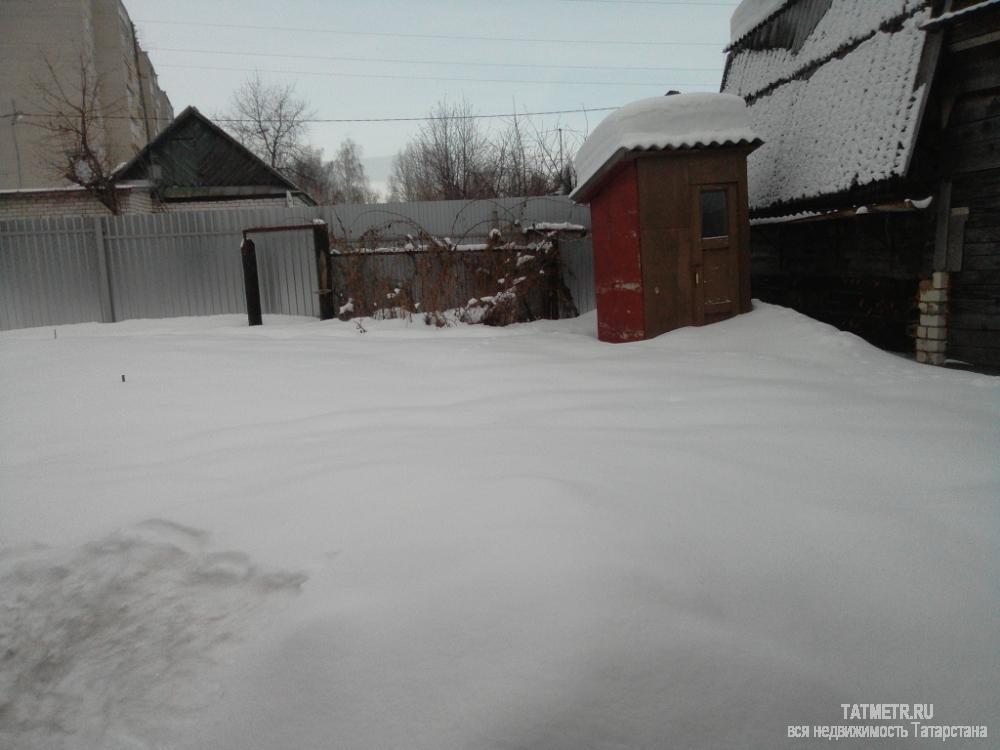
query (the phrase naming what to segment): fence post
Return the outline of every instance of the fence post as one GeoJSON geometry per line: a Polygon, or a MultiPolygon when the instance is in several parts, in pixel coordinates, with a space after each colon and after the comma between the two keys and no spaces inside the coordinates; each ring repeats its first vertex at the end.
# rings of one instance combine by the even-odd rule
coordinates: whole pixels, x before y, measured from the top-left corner
{"type": "Polygon", "coordinates": [[[116,322],[110,265],[102,224],[103,219],[99,216],[93,216],[93,229],[98,267],[100,304],[102,321],[106,323],[116,322]]]}
{"type": "Polygon", "coordinates": [[[249,326],[262,325],[262,321],[258,269],[254,242],[244,235],[244,239],[241,245],[241,249],[247,312],[249,326]]]}
{"type": "Polygon", "coordinates": [[[328,320],[334,317],[334,303],[330,270],[329,245],[329,236],[326,224],[314,225],[314,247],[318,284],[319,288],[318,295],[321,320],[328,320]]]}

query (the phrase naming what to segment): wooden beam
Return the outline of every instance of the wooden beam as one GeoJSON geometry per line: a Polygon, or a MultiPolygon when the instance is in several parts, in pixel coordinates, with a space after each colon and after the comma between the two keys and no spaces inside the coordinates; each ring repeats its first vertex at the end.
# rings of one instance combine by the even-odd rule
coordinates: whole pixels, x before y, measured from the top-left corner
{"type": "Polygon", "coordinates": [[[321,225],[311,223],[307,224],[270,226],[260,227],[255,227],[242,230],[244,238],[249,234],[272,233],[290,231],[313,230],[318,226],[326,227],[326,224],[321,225]]]}
{"type": "Polygon", "coordinates": [[[273,186],[208,186],[194,187],[172,186],[162,188],[162,193],[165,199],[215,198],[220,197],[228,198],[254,196],[271,196],[285,198],[286,189],[273,186]]]}
{"type": "Polygon", "coordinates": [[[999,41],[1000,41],[1000,31],[995,31],[988,33],[979,35],[974,37],[949,44],[947,48],[949,52],[959,52],[999,41]]]}
{"type": "Polygon", "coordinates": [[[948,229],[946,270],[955,272],[962,271],[965,225],[969,215],[968,207],[951,208],[948,229]]]}
{"type": "Polygon", "coordinates": [[[952,184],[950,180],[942,182],[939,193],[936,222],[933,264],[932,271],[946,270],[948,246],[948,234],[951,210],[951,202],[952,184]]]}
{"type": "Polygon", "coordinates": [[[320,320],[329,320],[335,316],[333,291],[331,287],[331,282],[329,251],[329,236],[326,224],[315,224],[313,228],[316,269],[317,274],[320,315],[320,320]]]}

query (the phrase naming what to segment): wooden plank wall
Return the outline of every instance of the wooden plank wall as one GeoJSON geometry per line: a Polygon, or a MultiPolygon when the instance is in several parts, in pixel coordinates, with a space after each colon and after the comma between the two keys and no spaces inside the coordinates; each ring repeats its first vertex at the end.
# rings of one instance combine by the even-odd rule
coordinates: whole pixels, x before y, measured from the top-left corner
{"type": "Polygon", "coordinates": [[[751,256],[752,294],[757,299],[790,307],[814,318],[859,335],[875,345],[892,351],[909,352],[913,350],[913,331],[917,322],[916,292],[919,282],[927,273],[933,248],[934,215],[929,211],[859,215],[854,217],[795,223],[759,224],[751,227],[751,256]]]}
{"type": "Polygon", "coordinates": [[[953,181],[952,210],[968,208],[962,244],[961,270],[951,273],[951,302],[949,308],[948,356],[977,364],[1000,366],[1000,169],[991,169],[956,176],[953,181]]]}
{"type": "Polygon", "coordinates": [[[1000,367],[1000,39],[1000,9],[982,11],[949,29],[945,42],[943,136],[944,166],[951,182],[948,265],[952,283],[948,327],[947,357],[982,365],[1000,367]]]}
{"type": "Polygon", "coordinates": [[[697,197],[699,186],[734,186],[736,220],[729,231],[733,247],[732,262],[739,287],[731,292],[739,297],[734,314],[750,310],[749,271],[749,253],[746,163],[747,147],[733,147],[674,152],[649,152],[637,158],[643,286],[646,332],[649,337],[683,326],[699,324],[695,313],[697,289],[694,283],[697,197]]]}
{"type": "Polygon", "coordinates": [[[634,160],[622,164],[591,202],[591,213],[593,232],[595,293],[598,309],[598,335],[600,340],[614,343],[640,340],[645,337],[645,325],[641,259],[637,169],[634,160]]]}

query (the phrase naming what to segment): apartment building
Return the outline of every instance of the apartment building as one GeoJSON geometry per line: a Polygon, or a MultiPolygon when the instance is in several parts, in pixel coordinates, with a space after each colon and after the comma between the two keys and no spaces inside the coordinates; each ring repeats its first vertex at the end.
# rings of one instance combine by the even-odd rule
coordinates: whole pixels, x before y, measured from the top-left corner
{"type": "Polygon", "coordinates": [[[57,159],[50,137],[35,124],[43,111],[37,86],[53,86],[50,64],[60,87],[67,91],[79,91],[82,66],[90,79],[100,81],[100,97],[96,108],[101,117],[94,140],[110,155],[112,164],[127,162],[161,131],[174,116],[170,100],[160,87],[150,59],[138,43],[134,27],[122,0],[1,0],[0,5],[0,47],[3,51],[3,63],[0,67],[0,190],[28,190],[65,186],[65,182],[47,162],[57,159]]]}

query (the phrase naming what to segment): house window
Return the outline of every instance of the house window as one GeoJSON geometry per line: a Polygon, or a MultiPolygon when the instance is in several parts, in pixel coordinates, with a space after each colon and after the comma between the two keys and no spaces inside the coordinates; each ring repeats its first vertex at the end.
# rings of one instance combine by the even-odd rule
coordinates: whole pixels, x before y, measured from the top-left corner
{"type": "Polygon", "coordinates": [[[728,236],[728,222],[727,199],[726,190],[703,190],[700,194],[701,228],[701,238],[728,236]]]}

